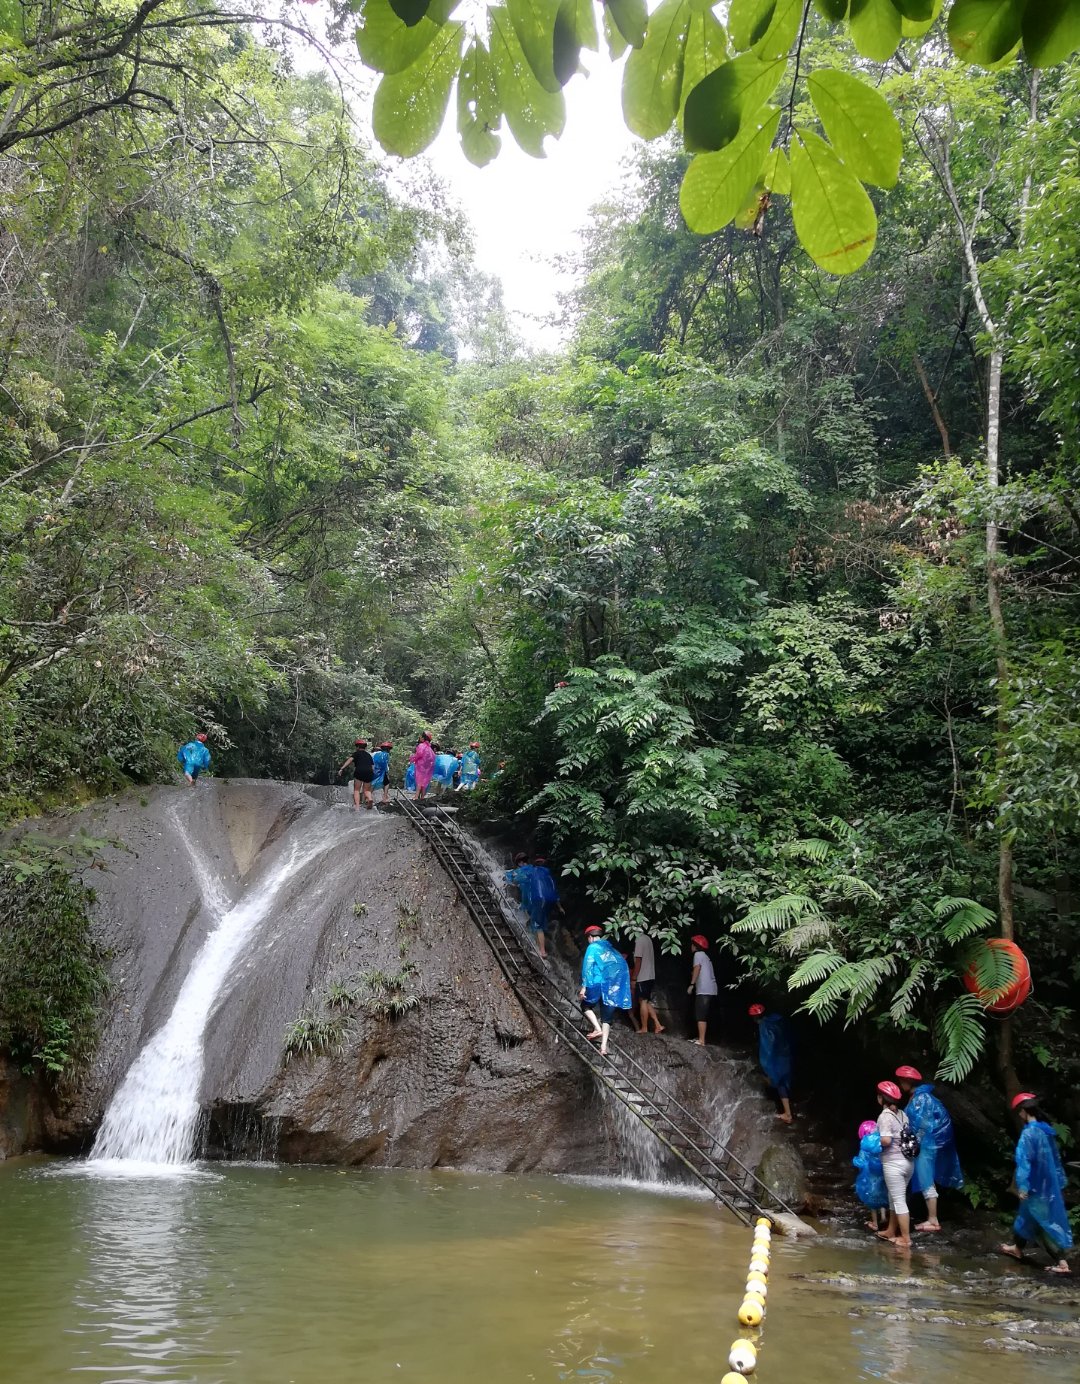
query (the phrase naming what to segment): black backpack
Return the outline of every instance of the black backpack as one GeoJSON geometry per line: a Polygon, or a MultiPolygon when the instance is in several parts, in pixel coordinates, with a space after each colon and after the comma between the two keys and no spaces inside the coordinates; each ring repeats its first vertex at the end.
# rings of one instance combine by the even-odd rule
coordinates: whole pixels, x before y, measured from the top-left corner
{"type": "Polygon", "coordinates": [[[906,1115],[901,1112],[901,1117],[903,1124],[898,1137],[898,1146],[904,1157],[913,1160],[919,1156],[921,1145],[920,1137],[911,1126],[906,1115]]]}

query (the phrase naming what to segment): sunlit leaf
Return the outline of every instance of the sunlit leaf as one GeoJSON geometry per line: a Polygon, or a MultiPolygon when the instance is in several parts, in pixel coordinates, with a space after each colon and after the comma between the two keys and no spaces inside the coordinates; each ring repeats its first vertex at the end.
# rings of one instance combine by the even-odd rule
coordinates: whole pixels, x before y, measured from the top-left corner
{"type": "Polygon", "coordinates": [[[694,152],[720,150],[734,139],[744,121],[754,118],[779,85],[787,66],[786,59],[761,60],[753,53],[745,53],[710,72],[687,96],[683,117],[685,143],[688,150],[694,152]]]}
{"type": "Polygon", "coordinates": [[[859,178],[881,187],[893,187],[896,182],[903,150],[902,136],[899,124],[888,103],[881,94],[856,77],[835,69],[822,68],[812,71],[807,81],[808,91],[826,134],[836,152],[859,178]]]}
{"type": "Polygon", "coordinates": [[[509,15],[522,50],[535,78],[546,91],[553,93],[560,91],[563,84],[556,75],[554,69],[554,30],[559,8],[559,0],[506,0],[505,9],[509,15]]]}
{"type": "Polygon", "coordinates": [[[615,27],[628,45],[636,49],[640,48],[644,42],[648,20],[647,0],[606,0],[605,13],[610,15],[615,27]]]}
{"type": "Polygon", "coordinates": [[[881,62],[885,61],[893,55],[901,39],[901,16],[890,0],[851,0],[848,22],[852,38],[859,53],[866,58],[881,62]]]}
{"type": "Polygon", "coordinates": [[[791,184],[790,165],[783,148],[778,147],[770,151],[766,159],[763,175],[764,186],[773,193],[786,196],[790,194],[791,184]]]}
{"type": "Polygon", "coordinates": [[[362,61],[375,70],[389,74],[400,72],[412,64],[437,35],[453,7],[454,0],[436,0],[430,7],[428,14],[412,27],[406,25],[391,7],[388,0],[366,0],[362,16],[362,23],[356,32],[356,41],[362,61]]]}
{"type": "Polygon", "coordinates": [[[818,265],[830,272],[841,275],[853,272],[863,264],[872,252],[876,238],[877,217],[872,204],[861,182],[821,138],[809,131],[799,129],[793,141],[791,161],[793,218],[800,242],[818,265]]]}
{"type": "Polygon", "coordinates": [[[458,130],[463,151],[470,162],[481,168],[497,156],[501,147],[501,138],[495,131],[502,117],[496,89],[494,68],[486,47],[478,40],[474,40],[467,51],[460,70],[457,89],[458,130]]]}
{"type": "Polygon", "coordinates": [[[948,18],[948,35],[953,50],[965,61],[976,64],[990,65],[1002,60],[1021,39],[1021,28],[1024,10],[1024,0],[954,0],[948,18]]]}
{"type": "Polygon", "coordinates": [[[432,0],[389,0],[390,5],[396,15],[409,27],[415,26],[426,15],[432,0]]]}
{"type": "Polygon", "coordinates": [[[765,35],[774,17],[777,7],[777,0],[731,0],[728,18],[728,30],[734,45],[739,51],[748,49],[765,35]]]}
{"type": "Polygon", "coordinates": [[[763,35],[752,44],[753,50],[760,58],[787,57],[791,50],[799,30],[803,12],[803,0],[776,0],[771,20],[763,35]]]}
{"type": "Polygon", "coordinates": [[[1022,22],[1022,33],[1025,56],[1036,67],[1049,67],[1063,61],[1080,47],[1080,0],[1039,0],[1039,3],[1029,3],[1024,11],[1022,22]]]}
{"type": "Polygon", "coordinates": [[[490,31],[490,51],[498,96],[507,124],[520,147],[534,157],[544,157],[544,138],[548,135],[559,137],[565,125],[565,103],[561,90],[554,93],[546,91],[536,80],[522,50],[506,7],[494,6],[489,9],[490,31]]]}
{"type": "Polygon", "coordinates": [[[685,47],[691,12],[688,0],[664,0],[650,18],[644,44],[629,55],[626,63],[622,88],[622,106],[627,125],[633,132],[646,139],[657,138],[669,129],[679,109],[685,47]]]}
{"type": "Polygon", "coordinates": [[[460,65],[462,44],[465,30],[462,23],[446,24],[416,61],[402,72],[384,76],[378,85],[373,104],[372,129],[381,146],[390,153],[411,157],[428,147],[438,133],[446,113],[451,88],[460,65]]]}
{"type": "Polygon", "coordinates": [[[680,127],[684,117],[686,101],[690,93],[707,75],[715,70],[725,61],[727,54],[727,36],[723,27],[709,10],[701,12],[693,11],[688,26],[684,57],[679,119],[680,127]]]}

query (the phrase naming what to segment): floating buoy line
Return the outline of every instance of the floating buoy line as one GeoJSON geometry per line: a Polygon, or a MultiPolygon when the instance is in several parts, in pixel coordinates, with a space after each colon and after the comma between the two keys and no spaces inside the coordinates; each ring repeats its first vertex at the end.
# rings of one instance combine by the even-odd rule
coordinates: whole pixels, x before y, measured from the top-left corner
{"type": "Polygon", "coordinates": [[[733,1342],[728,1357],[730,1372],[724,1376],[720,1384],[739,1384],[756,1370],[760,1345],[759,1329],[765,1317],[771,1252],[772,1225],[768,1217],[759,1217],[755,1223],[753,1244],[748,1268],[744,1298],[738,1312],[739,1322],[745,1333],[733,1342]]]}

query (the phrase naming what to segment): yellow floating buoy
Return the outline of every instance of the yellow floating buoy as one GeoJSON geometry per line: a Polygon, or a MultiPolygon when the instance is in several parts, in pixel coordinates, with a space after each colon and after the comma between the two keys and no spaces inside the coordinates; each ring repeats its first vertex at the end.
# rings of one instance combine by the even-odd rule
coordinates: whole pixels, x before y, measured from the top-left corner
{"type": "Polygon", "coordinates": [[[757,1362],[757,1355],[756,1350],[751,1342],[743,1340],[737,1340],[733,1344],[729,1353],[729,1365],[739,1375],[745,1376],[753,1373],[757,1362]]]}
{"type": "Polygon", "coordinates": [[[755,1327],[761,1324],[764,1314],[763,1307],[758,1299],[747,1297],[740,1306],[738,1317],[740,1324],[747,1327],[755,1327]]]}
{"type": "Polygon", "coordinates": [[[720,1384],[743,1384],[744,1377],[741,1373],[729,1372],[724,1375],[720,1384]]]}
{"type": "Polygon", "coordinates": [[[760,1227],[771,1228],[772,1223],[768,1217],[758,1217],[755,1223],[756,1227],[760,1227]]]}
{"type": "Polygon", "coordinates": [[[757,1291],[748,1290],[744,1296],[744,1305],[749,1302],[755,1302],[760,1306],[763,1318],[766,1314],[766,1306],[764,1297],[757,1291]]]}

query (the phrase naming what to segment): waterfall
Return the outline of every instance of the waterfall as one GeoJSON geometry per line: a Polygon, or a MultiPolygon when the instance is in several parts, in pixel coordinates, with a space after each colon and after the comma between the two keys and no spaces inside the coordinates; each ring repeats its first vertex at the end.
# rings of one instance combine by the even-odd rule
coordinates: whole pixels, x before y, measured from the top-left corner
{"type": "Polygon", "coordinates": [[[92,1161],[121,1159],[160,1165],[182,1165],[193,1158],[200,1112],[199,1098],[204,1066],[204,1039],[208,1021],[243,949],[262,920],[269,914],[281,889],[308,862],[341,839],[337,835],[328,840],[324,825],[314,840],[295,842],[252,893],[230,907],[219,883],[212,878],[178,822],[203,890],[204,905],[215,920],[184,980],[169,1018],[142,1048],[110,1102],[90,1155],[92,1161]]]}

